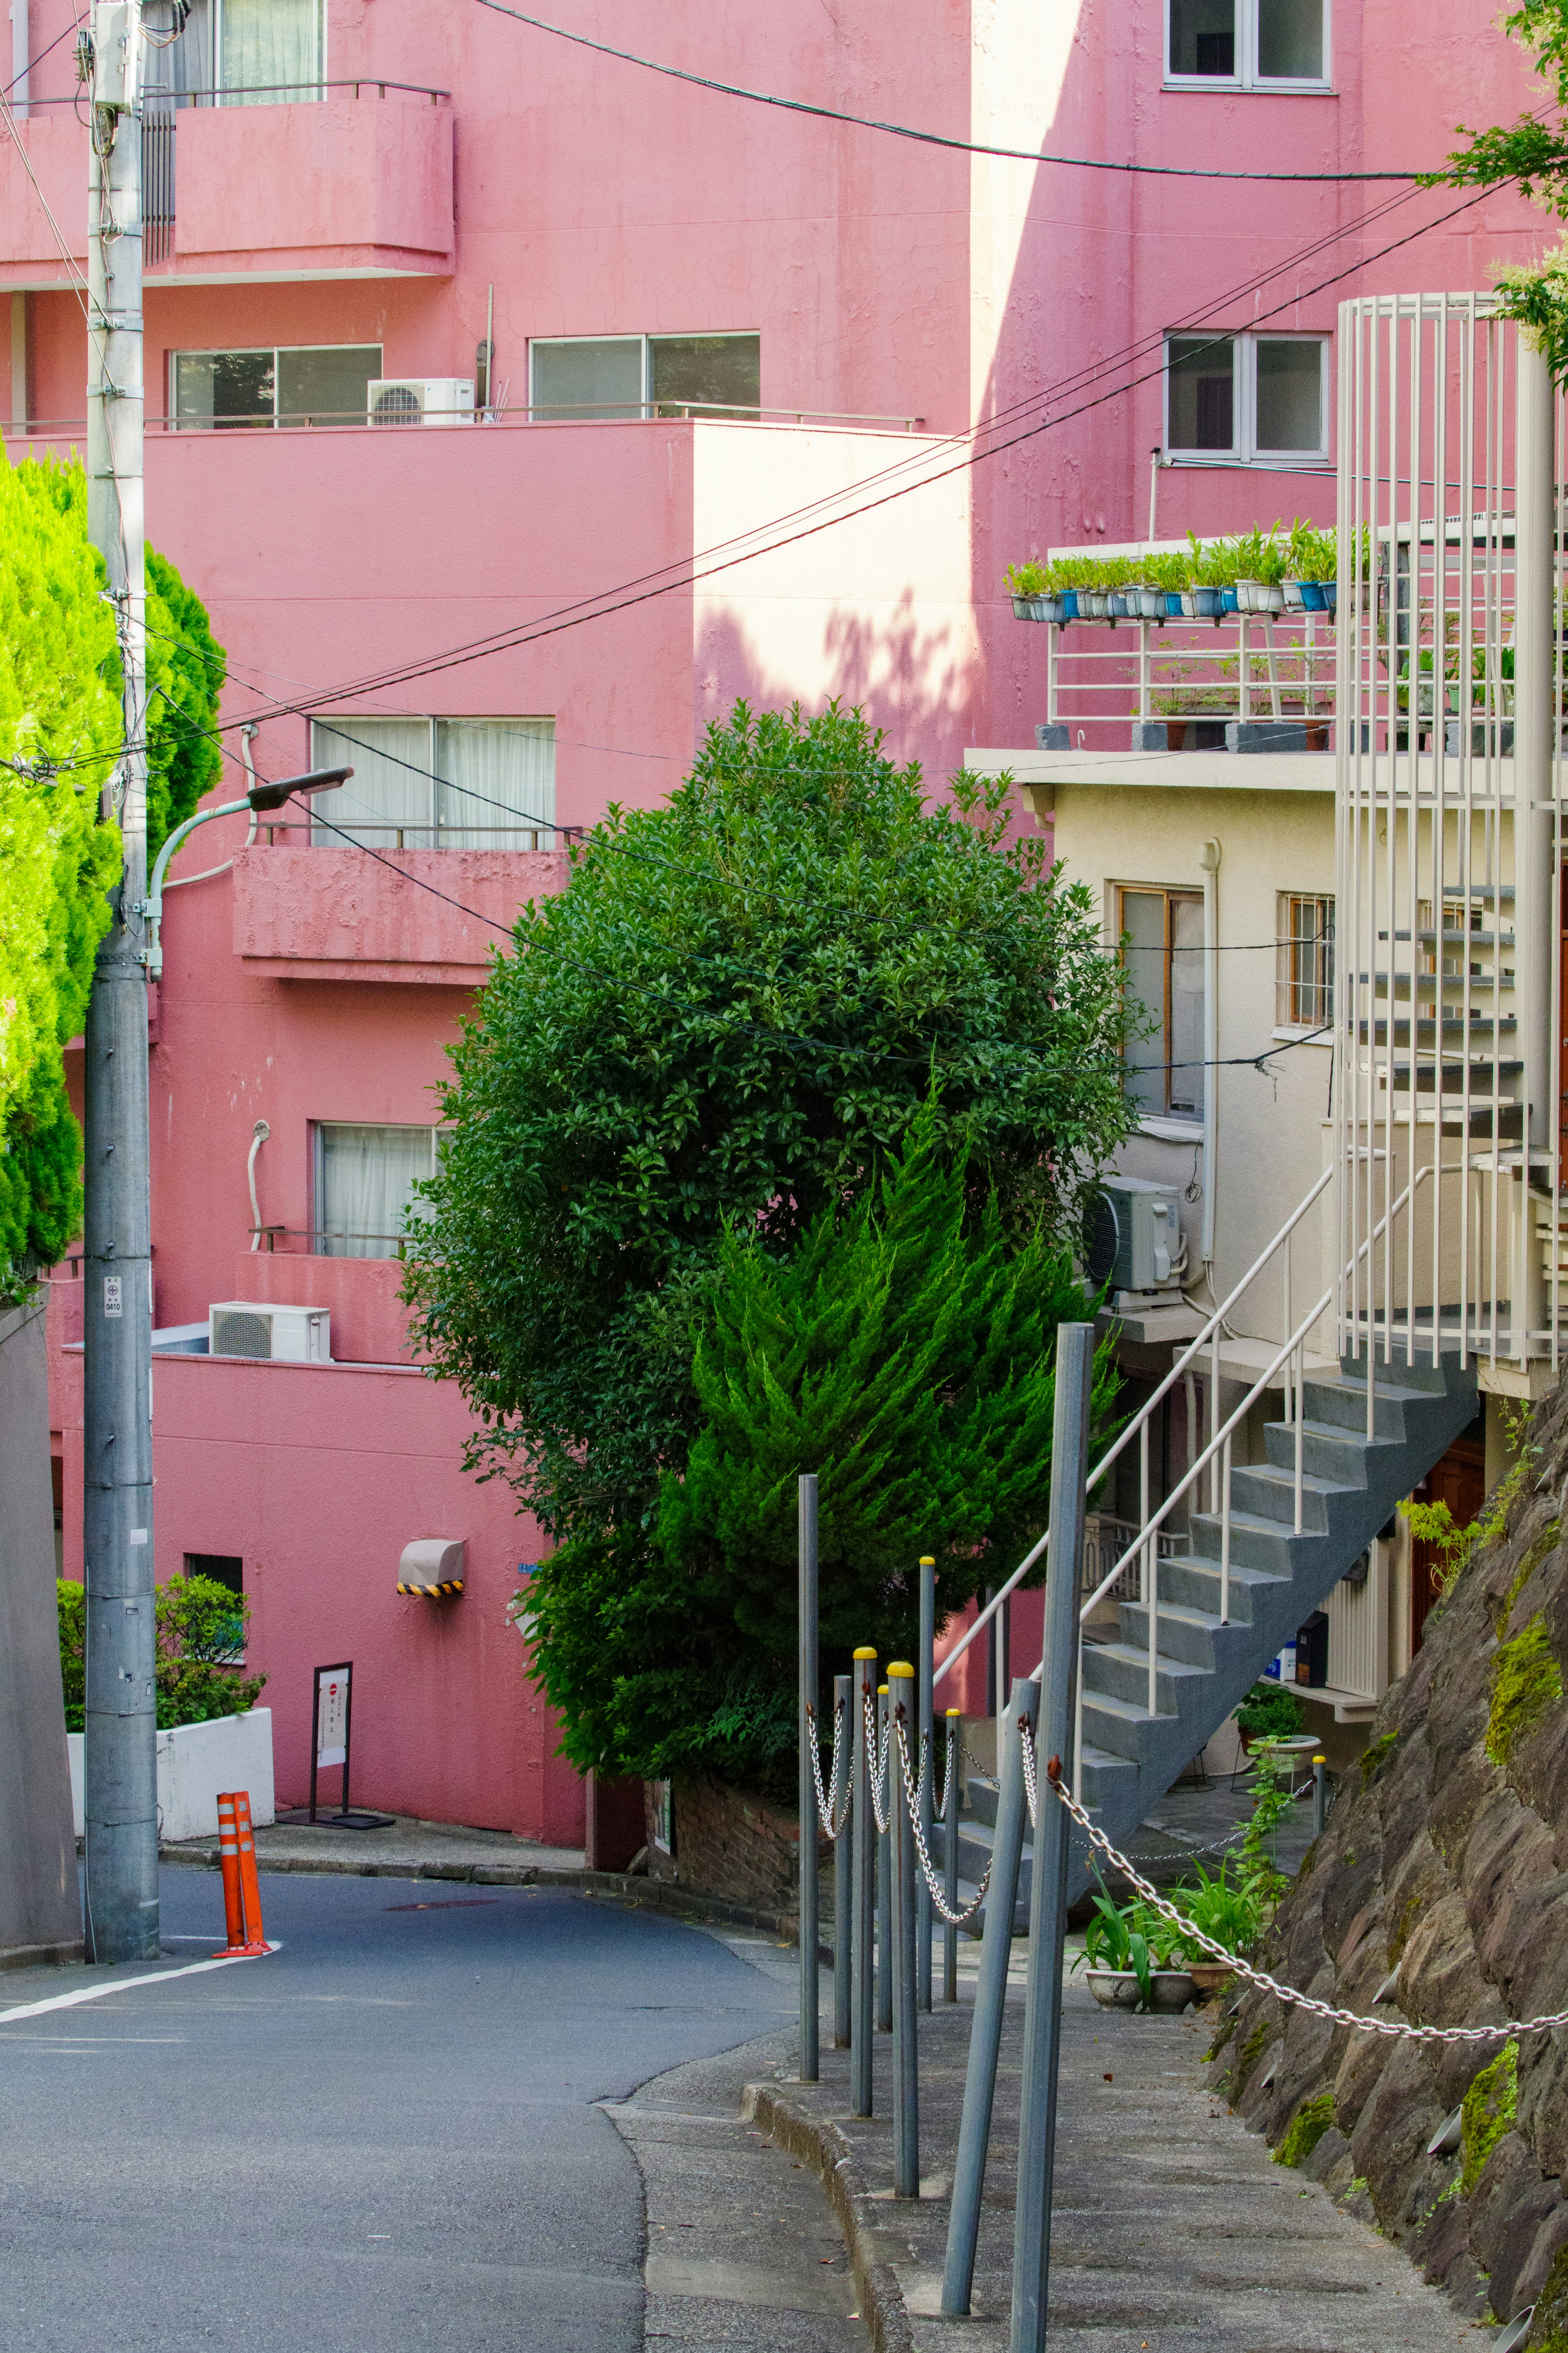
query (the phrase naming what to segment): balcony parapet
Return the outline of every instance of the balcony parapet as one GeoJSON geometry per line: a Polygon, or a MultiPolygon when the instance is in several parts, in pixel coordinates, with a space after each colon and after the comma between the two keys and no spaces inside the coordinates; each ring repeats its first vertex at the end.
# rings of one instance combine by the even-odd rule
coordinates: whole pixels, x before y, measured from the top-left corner
{"type": "Polygon", "coordinates": [[[358,848],[286,848],[258,845],[237,852],[234,867],[233,943],[247,969],[262,977],[477,987],[488,976],[492,948],[504,944],[518,913],[526,901],[562,890],[568,876],[565,852],[408,849],[373,857],[358,848]]]}
{"type": "MultiPolygon", "coordinates": [[[[440,92],[404,90],[366,79],[307,102],[189,108],[155,126],[172,169],[168,256],[148,269],[147,285],[299,279],[447,274],[454,261],[453,113],[440,92]]],[[[69,287],[86,269],[87,130],[71,110],[45,110],[16,124],[16,139],[0,147],[0,285],[13,290],[69,287]]]]}

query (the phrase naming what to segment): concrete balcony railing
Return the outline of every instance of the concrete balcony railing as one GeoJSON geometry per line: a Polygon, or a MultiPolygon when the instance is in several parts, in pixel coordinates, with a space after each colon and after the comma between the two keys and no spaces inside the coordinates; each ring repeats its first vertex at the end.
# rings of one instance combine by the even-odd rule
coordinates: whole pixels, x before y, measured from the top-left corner
{"type": "MultiPolygon", "coordinates": [[[[190,107],[147,129],[149,283],[230,281],[247,276],[440,275],[451,270],[454,250],[453,116],[444,93],[366,81],[328,86],[310,102],[190,107]]],[[[69,286],[86,268],[88,133],[71,110],[48,108],[16,124],[17,140],[0,146],[0,287],[42,289],[69,286]]]]}
{"type": "Polygon", "coordinates": [[[233,948],[249,971],[263,977],[479,987],[488,976],[491,949],[501,943],[523,902],[564,887],[569,865],[564,853],[408,849],[396,852],[396,869],[356,848],[286,848],[258,844],[237,853],[234,871],[233,948]]]}

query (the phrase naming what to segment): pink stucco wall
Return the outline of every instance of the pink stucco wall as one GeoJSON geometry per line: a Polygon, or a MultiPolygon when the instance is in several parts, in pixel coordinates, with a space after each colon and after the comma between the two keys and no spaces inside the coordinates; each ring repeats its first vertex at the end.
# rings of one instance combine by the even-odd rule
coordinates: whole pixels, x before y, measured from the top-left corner
{"type": "MultiPolygon", "coordinates": [[[[1384,182],[1227,185],[970,155],[762,108],[644,74],[479,9],[327,0],[327,76],[368,78],[360,96],[182,117],[175,256],[146,289],[147,528],[205,598],[231,662],[225,720],[257,719],[263,776],[308,764],[308,710],[555,717],[558,822],[591,826],[610,801],[651,803],[680,778],[702,728],[733,702],[858,701],[939,788],[970,745],[1028,744],[1044,709],[1043,633],[1013,621],[1004,566],[1062,541],[1129,541],[1147,529],[1151,449],[1162,435],[1161,336],[1189,322],[1331,331],[1340,297],[1372,287],[1485,285],[1494,260],[1539,249],[1549,224],[1511,196],[1470,205],[1384,182]],[[163,433],[170,354],[182,349],[379,342],[387,375],[471,376],[492,290],[501,425],[406,432],[163,433]],[[531,336],[756,332],[765,423],[526,423],[531,336]],[[445,92],[379,94],[368,76],[445,92]]],[[[200,1549],[244,1556],[279,1732],[280,1789],[297,1795],[310,1666],[337,1654],[363,1665],[359,1792],[366,1800],[576,1839],[581,1806],[501,1610],[531,1537],[500,1488],[463,1478],[461,1399],[400,1365],[408,1355],[394,1268],[310,1257],[311,1122],[429,1122],[448,1046],[511,910],[560,880],[561,861],[498,853],[403,852],[395,875],[354,851],[305,849],[297,835],[240,851],[234,871],[170,894],[152,1073],[157,1322],[187,1323],[235,1294],[331,1305],[341,1366],[318,1372],[160,1359],[155,1385],[159,1571],[200,1549]],[[395,1555],[413,1534],[468,1535],[474,1581],[450,1614],[396,1600],[395,1555]],[[277,1250],[251,1255],[245,1161],[257,1119],[270,1123],[257,1176],[277,1250]]],[[[1338,0],[1331,93],[1288,96],[1163,90],[1163,0],[911,0],[896,10],[668,0],[644,24],[607,0],[561,0],[563,23],[751,87],[1049,156],[1317,173],[1413,169],[1438,161],[1465,119],[1502,119],[1538,96],[1515,51],[1468,0],[1338,0]]],[[[0,287],[24,287],[30,447],[79,447],[86,360],[82,311],[11,143],[0,150],[0,287]]],[[[1332,512],[1330,479],[1226,466],[1171,468],[1158,482],[1162,537],[1332,512]]],[[[87,162],[67,38],[36,71],[24,141],[73,252],[80,253],[87,162]]],[[[73,1303],[64,1283],[51,1322],[68,1524],[79,1529],[79,1360],[62,1352],[73,1303]]],[[[175,871],[192,874],[239,849],[244,827],[228,821],[186,849],[175,871]]],[[[31,0],[32,50],[69,31],[71,0],[31,0]]],[[[1019,1604],[1017,1664],[1038,1613],[1019,1604]]],[[[953,1679],[978,1706],[978,1666],[953,1679]]]]}

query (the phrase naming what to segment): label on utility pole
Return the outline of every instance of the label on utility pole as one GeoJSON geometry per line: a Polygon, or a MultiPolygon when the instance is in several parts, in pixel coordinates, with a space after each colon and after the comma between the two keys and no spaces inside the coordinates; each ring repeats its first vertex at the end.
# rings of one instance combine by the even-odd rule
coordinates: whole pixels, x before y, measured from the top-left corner
{"type": "Polygon", "coordinates": [[[104,1291],[103,1312],[106,1317],[119,1318],[122,1316],[122,1278],[117,1274],[104,1277],[104,1291]]]}
{"type": "Polygon", "coordinates": [[[346,1763],[350,1669],[346,1665],[324,1672],[317,1683],[316,1761],[319,1769],[346,1763]]]}

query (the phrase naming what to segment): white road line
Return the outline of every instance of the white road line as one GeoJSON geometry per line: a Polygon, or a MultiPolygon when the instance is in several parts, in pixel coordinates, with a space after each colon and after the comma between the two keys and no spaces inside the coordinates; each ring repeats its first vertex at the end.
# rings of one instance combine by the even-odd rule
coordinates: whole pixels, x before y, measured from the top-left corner
{"type": "MultiPolygon", "coordinates": [[[[38,2001],[0,2010],[0,2025],[72,2007],[142,1986],[163,1984],[187,1975],[224,1968],[264,1956],[243,1954],[230,1957],[218,1957],[146,1975],[92,1985],[38,2001]]],[[[275,1941],[268,1946],[268,1954],[281,1948],[275,1941]]]]}

